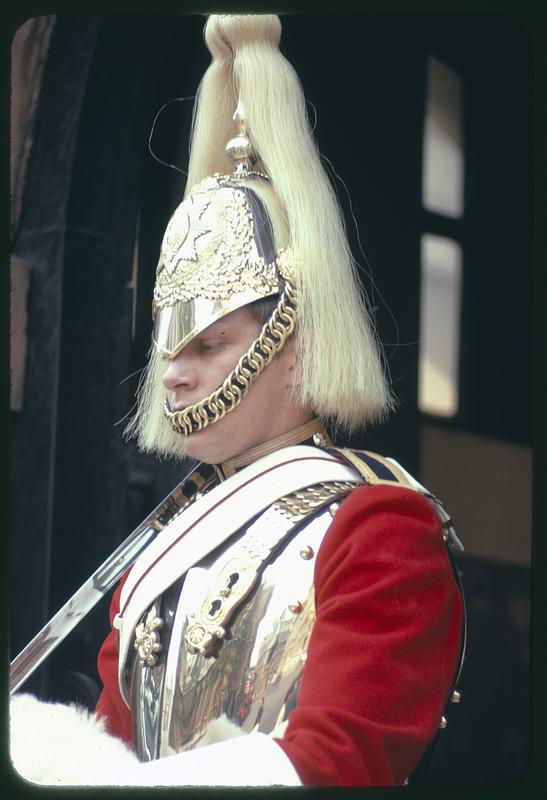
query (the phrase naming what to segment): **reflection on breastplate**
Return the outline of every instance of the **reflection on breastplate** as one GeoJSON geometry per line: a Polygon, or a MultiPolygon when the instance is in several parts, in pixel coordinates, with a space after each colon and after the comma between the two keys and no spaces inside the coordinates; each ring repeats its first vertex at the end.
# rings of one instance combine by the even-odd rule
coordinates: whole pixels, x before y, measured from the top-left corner
{"type": "Polygon", "coordinates": [[[193,617],[210,603],[211,586],[225,579],[226,565],[236,560],[249,533],[241,535],[207,564],[190,569],[185,580],[177,582],[154,604],[153,613],[164,620],[161,632],[161,650],[156,666],[140,665],[135,655],[130,670],[135,747],[141,760],[149,760],[193,748],[203,741],[215,720],[226,719],[245,733],[255,731],[270,733],[283,723],[296,703],[310,636],[315,618],[313,575],[316,554],[333,516],[328,510],[322,510],[286,535],[281,545],[265,558],[256,584],[231,616],[222,640],[218,641],[213,657],[193,651],[184,638],[193,617]]]}

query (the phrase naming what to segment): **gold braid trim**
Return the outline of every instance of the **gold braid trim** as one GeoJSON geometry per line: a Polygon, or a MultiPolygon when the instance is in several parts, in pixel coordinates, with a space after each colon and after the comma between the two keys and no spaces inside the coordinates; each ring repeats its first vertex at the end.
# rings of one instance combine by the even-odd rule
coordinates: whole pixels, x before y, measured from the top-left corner
{"type": "Polygon", "coordinates": [[[179,411],[172,412],[166,399],[164,403],[164,412],[172,428],[178,433],[188,435],[222,419],[225,415],[237,407],[256,379],[266,367],[281,350],[294,330],[296,322],[296,301],[294,288],[287,281],[278,303],[269,320],[265,323],[259,336],[240,360],[221,386],[204,399],[179,411]]]}

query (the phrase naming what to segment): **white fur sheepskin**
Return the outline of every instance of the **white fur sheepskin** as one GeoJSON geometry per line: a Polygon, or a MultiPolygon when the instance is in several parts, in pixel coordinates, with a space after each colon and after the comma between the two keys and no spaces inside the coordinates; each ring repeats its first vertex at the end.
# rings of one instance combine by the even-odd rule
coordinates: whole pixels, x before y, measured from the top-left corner
{"type": "Polygon", "coordinates": [[[293,767],[289,766],[289,779],[286,774],[289,761],[273,742],[269,748],[263,741],[282,734],[287,722],[282,723],[269,737],[260,734],[247,737],[242,749],[231,745],[241,739],[245,733],[224,716],[211,722],[196,750],[145,764],[140,763],[135,754],[120,740],[106,733],[104,722],[85,709],[78,706],[44,702],[29,694],[16,694],[10,701],[10,741],[11,759],[16,770],[26,780],[36,784],[53,786],[180,785],[268,785],[272,783],[300,785],[293,767]],[[260,754],[269,762],[277,760],[268,779],[264,775],[266,764],[255,764],[259,777],[247,774],[252,767],[246,760],[252,760],[257,746],[260,754]],[[218,775],[212,776],[206,767],[210,759],[201,755],[210,745],[212,749],[218,775]],[[255,748],[245,747],[254,741],[255,748]]]}
{"type": "Polygon", "coordinates": [[[10,752],[14,767],[21,776],[32,783],[47,785],[108,785],[110,774],[139,763],[135,754],[120,740],[105,732],[104,722],[85,709],[78,706],[44,702],[29,694],[16,694],[10,701],[10,752]]]}
{"type": "Polygon", "coordinates": [[[196,746],[201,747],[216,743],[240,736],[245,734],[241,728],[229,720],[227,716],[224,714],[218,718],[209,722],[204,734],[196,746]]]}

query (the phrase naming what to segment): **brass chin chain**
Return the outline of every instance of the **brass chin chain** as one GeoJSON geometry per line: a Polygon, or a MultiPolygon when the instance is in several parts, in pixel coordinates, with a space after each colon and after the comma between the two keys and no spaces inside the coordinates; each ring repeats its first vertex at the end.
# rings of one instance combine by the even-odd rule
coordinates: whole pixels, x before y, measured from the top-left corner
{"type": "Polygon", "coordinates": [[[274,311],[263,327],[259,336],[240,360],[221,386],[204,399],[179,411],[172,412],[166,398],[164,402],[164,412],[172,428],[178,433],[188,435],[222,419],[225,415],[237,407],[256,379],[264,369],[282,349],[294,330],[296,322],[295,289],[286,281],[284,290],[274,311]]]}

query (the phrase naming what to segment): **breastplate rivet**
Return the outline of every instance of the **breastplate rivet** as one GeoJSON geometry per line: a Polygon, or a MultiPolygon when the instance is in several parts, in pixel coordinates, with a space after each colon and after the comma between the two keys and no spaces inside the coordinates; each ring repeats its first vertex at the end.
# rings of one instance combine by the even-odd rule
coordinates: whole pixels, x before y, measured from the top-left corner
{"type": "Polygon", "coordinates": [[[334,516],[339,509],[340,505],[340,504],[335,502],[330,505],[329,510],[330,514],[334,517],[334,516]]]}
{"type": "Polygon", "coordinates": [[[306,560],[310,560],[314,555],[314,551],[312,547],[308,545],[308,546],[303,547],[300,551],[300,555],[302,559],[306,560]]]}
{"type": "Polygon", "coordinates": [[[303,608],[303,604],[301,601],[297,601],[294,603],[290,603],[288,607],[291,612],[295,614],[299,614],[302,612],[303,608]]]}

